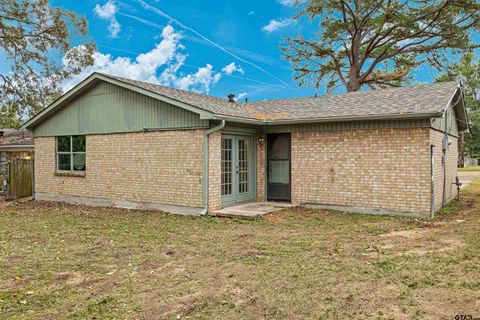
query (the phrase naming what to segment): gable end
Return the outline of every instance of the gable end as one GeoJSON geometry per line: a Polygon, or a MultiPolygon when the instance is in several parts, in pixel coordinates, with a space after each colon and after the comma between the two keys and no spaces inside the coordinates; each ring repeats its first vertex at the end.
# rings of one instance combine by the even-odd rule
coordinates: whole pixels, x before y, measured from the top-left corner
{"type": "Polygon", "coordinates": [[[35,126],[33,130],[35,136],[51,136],[85,134],[100,134],[142,131],[149,128],[161,129],[198,128],[208,127],[209,121],[200,119],[198,114],[168,103],[108,82],[102,81],[80,94],[73,100],[69,101],[46,119],[35,126]]]}

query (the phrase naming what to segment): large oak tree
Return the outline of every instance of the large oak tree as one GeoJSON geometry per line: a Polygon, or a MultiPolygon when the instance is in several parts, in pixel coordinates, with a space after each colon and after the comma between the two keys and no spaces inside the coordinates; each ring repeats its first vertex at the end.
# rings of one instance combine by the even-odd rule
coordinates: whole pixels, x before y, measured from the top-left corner
{"type": "MultiPolygon", "coordinates": [[[[87,20],[63,8],[51,6],[48,0],[0,0],[0,62],[2,66],[0,70],[0,114],[12,117],[12,113],[18,117],[32,115],[61,93],[61,83],[64,79],[80,72],[82,68],[93,63],[92,53],[95,49],[95,45],[87,39],[87,20]]],[[[4,119],[8,122],[12,119],[4,119]]]]}
{"type": "Polygon", "coordinates": [[[463,86],[466,106],[468,110],[470,123],[470,133],[465,136],[461,135],[459,147],[459,163],[462,167],[464,163],[464,154],[466,154],[473,158],[480,158],[480,59],[475,57],[473,52],[468,52],[463,55],[459,61],[447,66],[445,72],[436,78],[438,82],[451,81],[461,81],[463,86]]]}
{"type": "Polygon", "coordinates": [[[359,91],[363,86],[374,87],[398,86],[410,79],[412,70],[425,63],[438,68],[445,64],[450,54],[456,54],[480,46],[472,40],[474,34],[480,32],[480,3],[476,0],[314,0],[296,1],[300,9],[296,19],[309,17],[315,27],[312,37],[308,39],[302,35],[285,39],[287,43],[281,48],[294,67],[294,79],[301,85],[312,85],[318,88],[321,84],[326,84],[328,89],[332,89],[340,85],[345,87],[347,91],[359,91]]]}

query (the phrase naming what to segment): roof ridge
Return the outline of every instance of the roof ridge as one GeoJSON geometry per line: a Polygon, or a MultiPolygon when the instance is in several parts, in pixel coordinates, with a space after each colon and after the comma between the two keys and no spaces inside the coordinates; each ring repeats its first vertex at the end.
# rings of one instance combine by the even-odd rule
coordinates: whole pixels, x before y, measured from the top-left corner
{"type": "Polygon", "coordinates": [[[127,82],[131,84],[131,82],[139,82],[144,84],[163,88],[169,90],[191,94],[218,100],[222,102],[229,102],[226,99],[211,95],[201,93],[193,91],[175,88],[151,82],[144,81],[127,78],[100,72],[94,72],[100,75],[115,79],[121,81],[127,82]]]}
{"type": "Polygon", "coordinates": [[[323,99],[329,97],[334,97],[352,95],[363,95],[381,92],[403,90],[429,86],[433,86],[449,84],[459,84],[459,81],[447,81],[443,82],[423,83],[417,83],[409,86],[393,87],[383,88],[371,90],[350,92],[337,93],[329,94],[325,94],[318,96],[308,96],[288,98],[270,99],[248,102],[253,105],[267,102],[286,101],[300,100],[311,99],[323,99]]]}

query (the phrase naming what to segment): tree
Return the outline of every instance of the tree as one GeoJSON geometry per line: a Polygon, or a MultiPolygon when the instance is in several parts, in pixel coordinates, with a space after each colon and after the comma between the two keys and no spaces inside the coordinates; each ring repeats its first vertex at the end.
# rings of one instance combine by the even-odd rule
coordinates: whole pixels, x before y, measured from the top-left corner
{"type": "Polygon", "coordinates": [[[464,153],[473,158],[480,158],[480,58],[475,60],[475,56],[473,52],[468,52],[461,57],[460,61],[447,66],[445,73],[437,77],[438,82],[457,80],[462,82],[465,95],[465,103],[469,112],[470,128],[470,133],[465,136],[464,142],[459,144],[459,150],[461,160],[464,153]]]}
{"type": "Polygon", "coordinates": [[[0,107],[0,128],[16,128],[20,126],[20,122],[15,109],[13,105],[11,104],[5,104],[1,106],[0,107]]]}
{"type": "Polygon", "coordinates": [[[308,17],[313,22],[318,23],[319,29],[314,31],[315,37],[310,40],[301,35],[285,39],[285,44],[282,48],[285,58],[289,59],[294,68],[294,79],[301,85],[313,85],[317,88],[325,82],[329,90],[342,85],[349,91],[359,91],[364,85],[372,88],[392,86],[399,86],[411,79],[411,71],[423,63],[438,68],[444,65],[449,53],[457,53],[480,46],[473,42],[472,33],[480,32],[480,4],[475,0],[303,0],[295,0],[300,9],[296,18],[308,17]]]}
{"type": "Polygon", "coordinates": [[[86,41],[87,29],[87,22],[85,18],[78,17],[75,13],[67,11],[59,7],[52,7],[47,0],[0,0],[0,61],[6,65],[8,70],[4,73],[0,68],[0,107],[3,115],[20,118],[31,115],[45,106],[46,102],[61,93],[61,82],[65,79],[80,72],[84,67],[92,64],[95,46],[92,42],[86,41]],[[81,45],[72,48],[73,41],[78,41],[81,45]]]}

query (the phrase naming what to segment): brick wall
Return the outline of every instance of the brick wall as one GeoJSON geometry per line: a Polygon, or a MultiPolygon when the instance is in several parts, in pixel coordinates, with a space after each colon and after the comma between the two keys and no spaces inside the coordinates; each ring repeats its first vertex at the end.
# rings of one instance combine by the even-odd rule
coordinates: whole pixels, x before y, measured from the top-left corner
{"type": "Polygon", "coordinates": [[[221,131],[213,132],[209,137],[209,202],[208,206],[209,211],[221,209],[221,131]]]}
{"type": "MultiPolygon", "coordinates": [[[[441,209],[442,205],[443,194],[444,176],[444,167],[442,161],[443,152],[442,149],[442,144],[444,133],[430,128],[430,143],[435,145],[434,158],[435,198],[435,210],[441,209]]],[[[457,196],[457,187],[454,185],[457,174],[457,167],[458,151],[457,138],[453,136],[448,136],[452,143],[446,152],[446,189],[446,200],[447,202],[457,196]]]]}
{"type": "Polygon", "coordinates": [[[265,177],[266,157],[266,139],[265,135],[259,134],[256,137],[257,142],[256,155],[256,195],[256,201],[266,201],[265,188],[265,183],[266,175],[265,177]],[[264,142],[260,144],[258,141],[261,136],[264,142]]]}
{"type": "Polygon", "coordinates": [[[411,129],[378,129],[323,132],[292,132],[292,202],[298,204],[317,204],[380,209],[396,211],[428,214],[430,207],[430,169],[429,128],[413,128],[411,129]]]}
{"type": "Polygon", "coordinates": [[[35,174],[36,192],[56,194],[93,197],[194,207],[201,208],[203,204],[203,136],[204,130],[186,130],[184,131],[171,131],[145,132],[99,135],[87,135],[86,142],[86,175],[82,177],[55,176],[55,137],[35,137],[35,174]]]}

